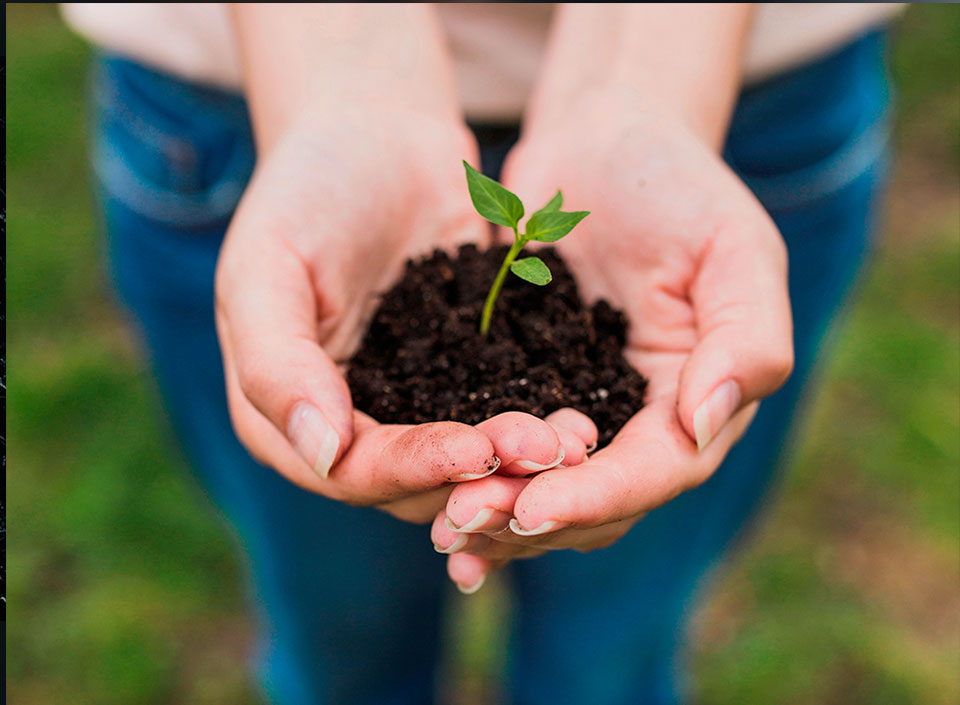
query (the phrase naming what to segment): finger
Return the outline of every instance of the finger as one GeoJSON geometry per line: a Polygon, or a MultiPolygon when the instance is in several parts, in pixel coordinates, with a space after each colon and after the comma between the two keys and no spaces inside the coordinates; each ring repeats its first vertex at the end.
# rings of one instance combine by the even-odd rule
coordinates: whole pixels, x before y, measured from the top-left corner
{"type": "MultiPolygon", "coordinates": [[[[587,452],[592,452],[596,447],[598,439],[598,430],[592,420],[583,413],[571,408],[563,408],[547,416],[545,420],[555,427],[560,426],[573,432],[583,443],[587,452]]],[[[569,453],[563,464],[570,465],[569,453]]]]}
{"type": "Polygon", "coordinates": [[[592,423],[581,413],[571,409],[566,409],[550,415],[545,419],[556,431],[564,450],[564,461],[561,466],[571,466],[579,464],[587,457],[588,449],[587,442],[582,435],[586,435],[591,440],[595,448],[597,437],[596,430],[592,423]],[[588,429],[579,427],[583,425],[580,417],[584,418],[593,429],[593,433],[585,433],[588,429]]]}
{"type": "Polygon", "coordinates": [[[556,431],[545,421],[529,414],[518,412],[505,412],[477,424],[476,428],[484,433],[492,442],[497,456],[502,462],[500,472],[504,474],[525,475],[554,467],[564,461],[564,450],[556,431]]]}
{"type": "Polygon", "coordinates": [[[506,529],[513,515],[514,502],[523,488],[529,483],[529,479],[502,476],[495,474],[480,480],[459,484],[452,491],[446,505],[445,515],[448,529],[458,533],[495,532],[506,529]]]}
{"type": "Polygon", "coordinates": [[[484,559],[467,553],[456,553],[447,558],[447,571],[450,578],[457,586],[458,590],[464,594],[472,594],[478,591],[483,585],[488,574],[501,566],[503,562],[484,559]]]}
{"type": "Polygon", "coordinates": [[[679,413],[685,430],[703,450],[737,410],[776,391],[787,379],[793,367],[792,322],[787,283],[787,259],[785,245],[770,221],[753,238],[719,231],[704,258],[690,292],[698,327],[698,340],[681,372],[679,387],[679,413]]]}
{"type": "Polygon", "coordinates": [[[542,555],[548,551],[551,547],[545,546],[502,542],[493,537],[486,545],[480,546],[468,553],[492,561],[505,562],[516,559],[532,558],[542,555]]]}
{"type": "Polygon", "coordinates": [[[450,530],[445,524],[446,516],[445,512],[441,510],[435,518],[431,528],[431,538],[437,553],[454,554],[459,552],[476,553],[487,547],[491,542],[490,538],[481,534],[474,534],[458,533],[450,530]]]}
{"type": "Polygon", "coordinates": [[[340,488],[366,498],[374,497],[381,502],[435,489],[447,483],[466,483],[488,476],[497,470],[500,463],[488,438],[474,427],[456,422],[435,422],[414,426],[378,425],[371,420],[371,425],[358,433],[354,443],[329,476],[340,488]]]}
{"type": "Polygon", "coordinates": [[[455,486],[451,485],[381,504],[377,508],[388,513],[401,521],[418,524],[426,524],[431,522],[439,512],[443,510],[455,486]]]}
{"type": "MultiPolygon", "coordinates": [[[[331,498],[360,505],[382,504],[436,489],[447,483],[468,482],[494,473],[499,465],[491,443],[484,434],[472,426],[451,422],[434,423],[417,426],[381,425],[364,414],[355,414],[356,439],[328,477],[324,478],[315,473],[291,447],[280,433],[241,393],[235,376],[228,365],[227,372],[228,401],[237,431],[247,439],[246,445],[256,459],[272,467],[298,485],[331,498]]],[[[423,518],[426,522],[435,515],[435,511],[423,518]]]]}
{"type": "MultiPolygon", "coordinates": [[[[530,480],[499,475],[492,475],[479,481],[461,484],[452,492],[446,508],[449,529],[456,532],[496,532],[506,529],[512,516],[513,506],[517,496],[530,480]]],[[[554,429],[563,448],[566,462],[568,457],[573,465],[582,462],[586,455],[585,438],[595,444],[597,436],[596,428],[586,416],[572,409],[564,409],[548,416],[547,421],[554,429]],[[577,433],[568,429],[574,427],[577,433]]],[[[502,452],[510,452],[506,447],[501,443],[502,452]]],[[[520,422],[527,423],[528,416],[520,422]]]]}
{"type": "Polygon", "coordinates": [[[229,346],[222,346],[228,408],[231,421],[237,437],[249,453],[261,464],[271,467],[296,484],[309,490],[326,494],[325,489],[329,483],[305,460],[296,452],[284,434],[261,413],[252,404],[242,391],[229,346]]]}
{"type": "Polygon", "coordinates": [[[525,557],[538,554],[548,550],[562,550],[571,549],[583,552],[606,548],[624,535],[638,521],[636,516],[584,529],[572,528],[563,528],[537,535],[517,534],[517,520],[513,519],[508,530],[491,536],[493,544],[473,553],[486,558],[525,557]],[[502,547],[510,546],[514,552],[502,547]]]}
{"type": "Polygon", "coordinates": [[[609,446],[597,452],[581,465],[568,468],[559,468],[535,476],[521,492],[514,505],[515,532],[527,536],[538,536],[570,526],[584,528],[618,521],[645,513],[663,504],[679,494],[700,484],[718,467],[726,453],[745,430],[755,411],[755,404],[737,413],[706,449],[700,452],[680,424],[675,411],[675,400],[668,397],[655,400],[632,418],[609,446]]]}
{"type": "Polygon", "coordinates": [[[571,431],[562,426],[555,424],[549,423],[556,433],[560,443],[564,457],[562,462],[557,467],[569,466],[579,464],[586,456],[586,446],[580,438],[571,431]]]}
{"type": "MultiPolygon", "coordinates": [[[[270,247],[251,247],[245,230],[230,233],[216,273],[216,322],[225,364],[232,367],[241,393],[280,433],[311,468],[321,477],[325,476],[353,440],[352,402],[346,382],[335,364],[319,345],[316,327],[325,303],[315,290],[306,267],[297,254],[286,246],[282,238],[274,238],[270,247]]],[[[237,428],[241,441],[248,443],[252,440],[237,428]]],[[[242,222],[242,208],[235,222],[242,222]]]]}

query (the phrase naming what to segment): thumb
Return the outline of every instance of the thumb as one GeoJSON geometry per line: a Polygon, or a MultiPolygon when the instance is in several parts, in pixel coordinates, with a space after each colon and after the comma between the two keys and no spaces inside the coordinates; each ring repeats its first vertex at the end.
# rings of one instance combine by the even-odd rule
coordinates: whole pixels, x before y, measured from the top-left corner
{"type": "Polygon", "coordinates": [[[702,451],[736,412],[754,401],[773,393],[785,382],[793,367],[792,321],[787,281],[787,260],[786,249],[775,227],[764,214],[764,221],[752,236],[721,230],[705,253],[690,293],[698,328],[698,341],[681,371],[678,393],[678,411],[682,426],[702,451]]]}
{"type": "Polygon", "coordinates": [[[275,434],[255,433],[256,426],[243,416],[252,413],[250,405],[271,422],[302,459],[321,477],[326,477],[331,467],[346,451],[354,437],[352,406],[348,385],[334,362],[317,341],[318,298],[301,258],[278,238],[249,251],[242,239],[227,241],[218,265],[216,285],[218,332],[227,375],[244,399],[230,398],[231,417],[240,441],[258,458],[276,468],[289,452],[275,446],[283,441],[275,434]]]}

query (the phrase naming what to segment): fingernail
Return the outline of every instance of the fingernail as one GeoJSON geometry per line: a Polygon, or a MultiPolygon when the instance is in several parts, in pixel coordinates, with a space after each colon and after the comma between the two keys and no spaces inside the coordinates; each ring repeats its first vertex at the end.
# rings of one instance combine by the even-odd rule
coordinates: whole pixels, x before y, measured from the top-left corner
{"type": "Polygon", "coordinates": [[[533,536],[546,533],[554,529],[558,524],[558,522],[550,520],[544,522],[539,526],[530,530],[524,530],[519,524],[517,518],[512,518],[509,524],[510,529],[516,534],[522,536],[533,536]]]}
{"type": "Polygon", "coordinates": [[[741,393],[738,384],[732,380],[728,380],[717,387],[699,406],[695,411],[693,417],[694,430],[699,451],[703,451],[728,421],[739,406],[741,398],[741,393]]]}
{"type": "Polygon", "coordinates": [[[493,515],[494,511],[491,507],[480,510],[469,522],[458,528],[447,516],[445,519],[445,524],[448,529],[457,533],[469,533],[477,530],[487,522],[493,515]]]}
{"type": "Polygon", "coordinates": [[[494,456],[492,461],[482,473],[462,473],[451,477],[451,481],[462,480],[474,480],[486,477],[494,473],[500,467],[501,463],[500,459],[496,456],[494,456]]]}
{"type": "Polygon", "coordinates": [[[458,583],[456,583],[458,590],[465,595],[470,595],[478,591],[483,585],[487,576],[485,574],[477,581],[471,585],[465,585],[458,583]]]}
{"type": "Polygon", "coordinates": [[[300,402],[293,410],[288,427],[288,437],[298,453],[314,470],[321,478],[326,478],[335,459],[340,445],[340,440],[336,432],[319,409],[306,402],[300,402]]]}
{"type": "Polygon", "coordinates": [[[565,451],[562,445],[559,449],[558,454],[555,460],[547,464],[541,464],[528,460],[518,460],[514,461],[516,465],[531,472],[541,471],[553,468],[560,464],[565,459],[565,451]]]}
{"type": "Polygon", "coordinates": [[[593,442],[593,443],[586,447],[586,453],[591,453],[597,449],[598,443],[597,441],[593,442]]]}
{"type": "Polygon", "coordinates": [[[466,544],[468,539],[468,535],[459,535],[455,541],[448,547],[444,548],[438,544],[434,543],[434,547],[437,552],[443,554],[452,554],[462,549],[466,544]]]}

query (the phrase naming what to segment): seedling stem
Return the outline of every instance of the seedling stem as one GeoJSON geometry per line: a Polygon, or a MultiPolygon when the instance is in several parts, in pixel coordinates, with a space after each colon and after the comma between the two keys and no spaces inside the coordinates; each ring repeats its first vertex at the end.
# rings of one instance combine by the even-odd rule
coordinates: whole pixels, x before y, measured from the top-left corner
{"type": "Polygon", "coordinates": [[[589,212],[585,211],[569,212],[560,211],[564,198],[559,190],[544,207],[534,213],[528,220],[523,235],[519,231],[519,222],[524,214],[523,204],[517,196],[495,181],[481,174],[464,161],[469,192],[474,206],[479,214],[492,223],[511,228],[514,234],[514,242],[508,252],[486,297],[481,316],[480,332],[484,336],[488,335],[495,302],[501,290],[508,271],[527,281],[540,286],[548,284],[552,279],[552,274],[547,266],[540,258],[533,256],[517,260],[517,256],[530,241],[555,242],[568,234],[589,212]]]}

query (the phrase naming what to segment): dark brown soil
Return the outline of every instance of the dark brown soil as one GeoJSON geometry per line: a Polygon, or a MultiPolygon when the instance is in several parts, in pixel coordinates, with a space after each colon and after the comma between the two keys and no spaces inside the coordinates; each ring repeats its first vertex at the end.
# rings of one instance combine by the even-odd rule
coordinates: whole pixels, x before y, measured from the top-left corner
{"type": "Polygon", "coordinates": [[[563,407],[573,407],[592,418],[600,431],[599,447],[603,447],[642,405],[647,382],[622,356],[627,331],[625,317],[603,300],[589,307],[582,303],[574,278],[552,247],[536,251],[551,269],[554,280],[541,288],[509,274],[496,304],[489,336],[485,339],[478,333],[482,304],[508,248],[502,245],[482,252],[470,245],[461,247],[455,260],[441,250],[418,262],[409,261],[400,282],[384,294],[367,333],[349,366],[348,379],[355,407],[384,423],[420,423],[447,419],[472,424],[504,411],[517,410],[543,417],[563,407]]]}

